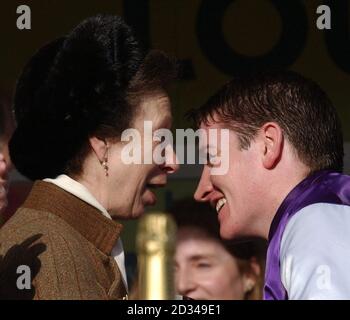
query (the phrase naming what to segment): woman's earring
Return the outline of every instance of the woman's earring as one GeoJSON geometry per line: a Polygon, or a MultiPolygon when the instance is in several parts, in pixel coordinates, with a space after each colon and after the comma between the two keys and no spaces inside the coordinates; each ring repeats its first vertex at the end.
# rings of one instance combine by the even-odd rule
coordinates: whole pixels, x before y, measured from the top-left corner
{"type": "Polygon", "coordinates": [[[108,168],[109,170],[108,165],[108,147],[107,145],[107,149],[103,159],[104,160],[100,162],[105,172],[105,176],[108,177],[108,168]]]}
{"type": "Polygon", "coordinates": [[[244,290],[246,294],[247,293],[250,292],[254,288],[255,282],[251,279],[247,279],[246,281],[244,290]]]}

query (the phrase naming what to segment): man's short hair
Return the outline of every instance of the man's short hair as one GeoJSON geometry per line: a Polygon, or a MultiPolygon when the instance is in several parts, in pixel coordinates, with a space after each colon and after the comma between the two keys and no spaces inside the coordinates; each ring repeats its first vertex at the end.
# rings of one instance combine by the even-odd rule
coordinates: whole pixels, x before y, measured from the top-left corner
{"type": "Polygon", "coordinates": [[[290,71],[276,71],[268,73],[264,72],[239,75],[225,85],[200,108],[189,113],[189,115],[197,125],[214,121],[215,114],[219,120],[237,133],[241,149],[248,149],[258,130],[267,122],[275,122],[281,127],[286,138],[295,149],[300,160],[310,168],[311,172],[323,169],[342,171],[343,167],[343,139],[340,121],[335,109],[326,93],[314,82],[290,71]]]}

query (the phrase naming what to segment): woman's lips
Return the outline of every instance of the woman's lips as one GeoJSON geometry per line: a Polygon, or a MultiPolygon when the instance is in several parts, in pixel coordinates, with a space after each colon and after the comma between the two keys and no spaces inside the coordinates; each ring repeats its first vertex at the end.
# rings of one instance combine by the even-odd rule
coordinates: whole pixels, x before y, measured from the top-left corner
{"type": "Polygon", "coordinates": [[[160,182],[154,183],[150,183],[146,184],[145,192],[143,198],[144,201],[143,201],[145,205],[152,206],[156,204],[157,200],[157,198],[155,194],[152,190],[156,189],[157,188],[161,188],[165,186],[166,185],[166,181],[162,181],[160,182]]]}
{"type": "Polygon", "coordinates": [[[157,200],[156,196],[151,190],[147,188],[144,195],[144,204],[147,205],[151,206],[155,205],[157,200]]]}

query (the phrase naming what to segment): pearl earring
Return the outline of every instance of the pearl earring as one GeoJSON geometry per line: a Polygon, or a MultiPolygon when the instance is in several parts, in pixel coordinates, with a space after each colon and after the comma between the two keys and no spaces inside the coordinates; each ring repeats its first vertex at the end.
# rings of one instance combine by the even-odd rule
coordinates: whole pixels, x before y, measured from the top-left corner
{"type": "Polygon", "coordinates": [[[107,145],[107,149],[102,162],[101,160],[100,162],[105,172],[105,176],[108,177],[109,173],[108,172],[109,167],[108,169],[108,147],[107,145]]]}
{"type": "Polygon", "coordinates": [[[247,279],[245,285],[245,291],[246,293],[251,291],[254,287],[255,284],[253,280],[251,279],[247,279]]]}

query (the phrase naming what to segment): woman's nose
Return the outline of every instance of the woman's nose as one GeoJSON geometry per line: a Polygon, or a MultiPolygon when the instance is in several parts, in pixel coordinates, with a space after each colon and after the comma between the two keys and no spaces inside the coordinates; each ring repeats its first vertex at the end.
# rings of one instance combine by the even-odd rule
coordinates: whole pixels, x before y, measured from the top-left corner
{"type": "Polygon", "coordinates": [[[179,170],[179,165],[178,160],[176,156],[175,152],[172,146],[168,146],[165,153],[165,161],[162,167],[162,170],[166,172],[167,174],[171,174],[174,173],[179,170]]]}
{"type": "Polygon", "coordinates": [[[189,296],[191,292],[195,290],[196,286],[194,281],[193,279],[193,275],[189,272],[185,270],[180,270],[177,272],[176,279],[176,287],[178,294],[185,296],[189,296]]]}

